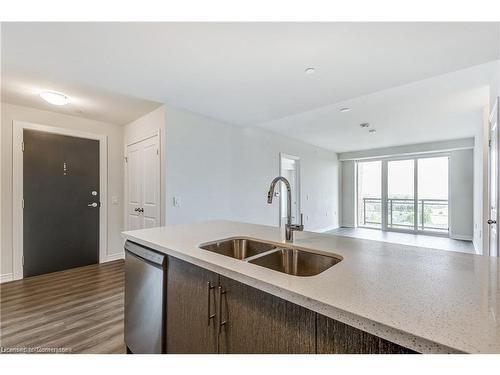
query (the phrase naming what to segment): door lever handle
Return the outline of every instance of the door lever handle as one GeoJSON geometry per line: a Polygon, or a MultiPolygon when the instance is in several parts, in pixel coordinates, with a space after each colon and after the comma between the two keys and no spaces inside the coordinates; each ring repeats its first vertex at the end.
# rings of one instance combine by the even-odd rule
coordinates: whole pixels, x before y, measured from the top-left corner
{"type": "Polygon", "coordinates": [[[495,224],[498,222],[495,220],[490,219],[488,221],[487,219],[487,223],[490,225],[495,224]]]}
{"type": "Polygon", "coordinates": [[[92,207],[95,208],[99,205],[95,202],[88,204],[88,207],[92,207]]]}

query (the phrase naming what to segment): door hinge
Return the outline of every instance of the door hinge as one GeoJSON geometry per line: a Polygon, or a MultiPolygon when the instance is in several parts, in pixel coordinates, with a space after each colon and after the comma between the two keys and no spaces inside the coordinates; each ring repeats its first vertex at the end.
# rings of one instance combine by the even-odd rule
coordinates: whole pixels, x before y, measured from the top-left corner
{"type": "Polygon", "coordinates": [[[128,164],[128,157],[125,156],[124,159],[126,164],[127,162],[128,164]]]}
{"type": "Polygon", "coordinates": [[[159,154],[159,149],[155,150],[158,152],[156,152],[158,156],[159,154]]]}
{"type": "Polygon", "coordinates": [[[25,206],[24,199],[22,199],[21,202],[22,209],[24,209],[25,206]]]}
{"type": "Polygon", "coordinates": [[[22,265],[23,267],[25,263],[24,260],[24,254],[22,257],[22,265]]]}
{"type": "Polygon", "coordinates": [[[21,149],[23,153],[25,150],[25,145],[23,140],[21,143],[21,149]]]}
{"type": "Polygon", "coordinates": [[[491,148],[492,143],[491,138],[488,142],[488,147],[491,148]]]}

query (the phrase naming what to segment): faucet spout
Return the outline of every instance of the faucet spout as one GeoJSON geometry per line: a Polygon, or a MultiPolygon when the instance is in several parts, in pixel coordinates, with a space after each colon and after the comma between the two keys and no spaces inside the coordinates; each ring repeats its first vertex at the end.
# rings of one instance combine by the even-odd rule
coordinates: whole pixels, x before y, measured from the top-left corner
{"type": "Polygon", "coordinates": [[[301,220],[300,224],[292,225],[291,212],[291,200],[292,202],[291,187],[289,182],[285,177],[279,176],[272,180],[268,193],[267,200],[268,204],[272,204],[275,188],[278,182],[284,183],[287,190],[287,222],[285,226],[285,231],[286,241],[293,242],[293,230],[303,231],[302,217],[301,213],[301,220]]]}

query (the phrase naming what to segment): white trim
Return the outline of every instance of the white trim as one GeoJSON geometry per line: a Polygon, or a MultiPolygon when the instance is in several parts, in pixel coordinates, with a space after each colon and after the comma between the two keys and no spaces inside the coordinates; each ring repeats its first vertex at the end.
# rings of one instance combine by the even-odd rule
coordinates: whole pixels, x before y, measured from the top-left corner
{"type": "Polygon", "coordinates": [[[469,235],[453,234],[455,233],[450,232],[449,234],[449,238],[452,239],[458,240],[471,241],[473,240],[473,236],[469,235]]]}
{"type": "Polygon", "coordinates": [[[337,225],[332,225],[330,226],[313,230],[311,230],[311,232],[322,233],[339,228],[339,226],[337,225]]]}
{"type": "Polygon", "coordinates": [[[27,129],[88,139],[99,140],[100,196],[100,204],[101,202],[99,221],[100,219],[99,248],[99,262],[102,263],[106,257],[107,253],[107,230],[108,208],[107,179],[108,175],[107,170],[107,136],[102,134],[88,133],[70,129],[32,123],[14,120],[12,124],[13,128],[13,148],[12,155],[13,177],[13,187],[12,191],[13,207],[13,280],[23,279],[23,267],[22,263],[23,255],[23,211],[21,202],[23,198],[23,154],[21,146],[23,139],[23,130],[27,129]]]}
{"type": "Polygon", "coordinates": [[[118,260],[123,259],[125,259],[125,254],[124,252],[120,252],[120,253],[111,254],[107,255],[104,261],[102,262],[109,262],[118,260]]]}
{"type": "Polygon", "coordinates": [[[147,134],[143,136],[138,137],[126,142],[124,145],[124,200],[123,217],[125,230],[129,230],[128,227],[128,160],[126,163],[125,161],[128,156],[128,147],[135,144],[157,136],[158,138],[157,142],[158,152],[158,192],[159,202],[158,200],[159,210],[158,217],[161,227],[165,222],[165,214],[164,216],[165,209],[163,205],[164,200],[162,192],[162,179],[163,175],[162,154],[162,136],[161,129],[158,129],[153,132],[147,134]]]}
{"type": "Polygon", "coordinates": [[[12,273],[8,273],[6,274],[0,275],[0,283],[2,283],[9,282],[15,280],[13,279],[13,275],[12,273]]]}

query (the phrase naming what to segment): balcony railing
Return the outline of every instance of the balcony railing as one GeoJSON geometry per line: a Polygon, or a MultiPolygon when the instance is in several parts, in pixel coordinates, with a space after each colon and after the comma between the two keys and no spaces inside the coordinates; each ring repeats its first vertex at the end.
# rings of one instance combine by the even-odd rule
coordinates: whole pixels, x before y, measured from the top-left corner
{"type": "MultiPolygon", "coordinates": [[[[417,229],[421,230],[442,231],[448,231],[448,200],[432,199],[419,199],[417,210],[418,215],[417,222],[417,229]]],[[[414,217],[415,213],[414,200],[409,198],[405,199],[388,198],[387,203],[387,209],[388,217],[387,228],[414,229],[414,217]]],[[[361,221],[363,226],[381,226],[382,216],[382,203],[380,198],[363,198],[362,203],[362,219],[361,221]]]]}

